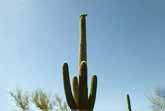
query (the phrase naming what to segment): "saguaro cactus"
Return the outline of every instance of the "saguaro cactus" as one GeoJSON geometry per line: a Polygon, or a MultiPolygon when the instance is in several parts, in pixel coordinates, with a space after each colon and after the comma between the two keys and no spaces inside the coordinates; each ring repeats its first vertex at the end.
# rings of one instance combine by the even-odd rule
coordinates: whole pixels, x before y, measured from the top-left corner
{"type": "Polygon", "coordinates": [[[132,111],[131,107],[131,103],[130,98],[128,93],[127,95],[127,99],[128,111],[132,111]]]}
{"type": "Polygon", "coordinates": [[[92,76],[91,83],[91,87],[89,97],[88,95],[88,91],[87,74],[87,53],[86,46],[87,48],[86,39],[86,14],[82,14],[84,15],[80,15],[80,47],[79,64],[78,68],[79,70],[79,77],[75,76],[73,78],[73,94],[72,92],[69,75],[69,71],[68,64],[66,63],[63,64],[63,76],[64,88],[67,102],[69,106],[72,111],[93,111],[94,106],[95,102],[97,86],[97,76],[95,75],[92,76]]]}

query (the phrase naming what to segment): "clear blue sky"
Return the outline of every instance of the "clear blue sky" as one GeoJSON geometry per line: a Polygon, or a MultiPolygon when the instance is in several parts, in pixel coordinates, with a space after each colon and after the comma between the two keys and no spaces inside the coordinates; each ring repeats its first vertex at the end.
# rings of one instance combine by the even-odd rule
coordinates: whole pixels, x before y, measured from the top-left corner
{"type": "Polygon", "coordinates": [[[164,0],[0,0],[0,103],[2,111],[13,111],[10,98],[8,96],[8,91],[13,89],[16,87],[20,87],[26,90],[33,90],[36,88],[42,88],[50,92],[55,92],[64,98],[62,75],[62,64],[66,61],[69,63],[71,76],[78,73],[78,52],[79,30],[79,17],[80,13],[84,12],[88,14],[87,21],[88,57],[89,79],[90,81],[91,74],[97,74],[98,78],[98,90],[96,103],[95,107],[96,111],[127,111],[125,94],[129,93],[131,97],[133,109],[137,111],[150,111],[150,105],[147,98],[151,93],[152,89],[158,86],[165,87],[165,50],[164,52],[165,46],[165,13],[164,0]]]}

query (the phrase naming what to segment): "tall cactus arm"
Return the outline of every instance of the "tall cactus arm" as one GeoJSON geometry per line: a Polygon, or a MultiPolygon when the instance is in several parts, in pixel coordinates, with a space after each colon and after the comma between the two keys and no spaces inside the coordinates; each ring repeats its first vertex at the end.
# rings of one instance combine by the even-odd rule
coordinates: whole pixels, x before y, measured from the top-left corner
{"type": "Polygon", "coordinates": [[[76,103],[80,103],[78,102],[79,100],[79,87],[78,80],[77,76],[74,76],[73,79],[73,88],[74,96],[76,103]]]}
{"type": "Polygon", "coordinates": [[[131,103],[130,98],[128,93],[127,96],[127,101],[128,107],[128,111],[132,111],[131,107],[131,103]]]}
{"type": "Polygon", "coordinates": [[[80,65],[80,69],[79,74],[80,72],[79,77],[79,108],[82,109],[88,109],[88,94],[87,79],[87,65],[85,61],[82,61],[80,65]]]}
{"type": "Polygon", "coordinates": [[[63,65],[63,77],[64,87],[66,98],[68,104],[71,109],[77,109],[77,106],[73,97],[70,83],[69,72],[68,65],[69,64],[65,63],[63,65]]]}
{"type": "Polygon", "coordinates": [[[89,98],[89,111],[93,111],[94,106],[96,97],[97,87],[97,76],[95,75],[93,75],[91,81],[91,86],[89,98]]]}

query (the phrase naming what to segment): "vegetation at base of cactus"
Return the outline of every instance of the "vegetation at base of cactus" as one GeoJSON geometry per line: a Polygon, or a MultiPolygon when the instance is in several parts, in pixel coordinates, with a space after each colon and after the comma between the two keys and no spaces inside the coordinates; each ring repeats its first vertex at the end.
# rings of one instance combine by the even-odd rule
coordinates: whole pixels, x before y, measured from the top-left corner
{"type": "Polygon", "coordinates": [[[18,89],[14,92],[9,92],[11,97],[13,98],[16,103],[16,106],[22,111],[28,111],[29,109],[29,94],[28,96],[27,92],[24,92],[20,89],[18,89]]]}
{"type": "Polygon", "coordinates": [[[163,110],[165,107],[165,96],[162,96],[165,94],[161,95],[161,91],[165,89],[156,88],[153,93],[152,96],[151,96],[148,98],[152,105],[153,106],[151,106],[153,111],[163,111],[163,110]]]}
{"type": "Polygon", "coordinates": [[[50,100],[47,94],[45,94],[47,93],[40,89],[37,89],[34,93],[33,91],[32,98],[33,103],[37,106],[36,107],[43,111],[49,111],[53,109],[53,105],[50,100]]]}
{"type": "Polygon", "coordinates": [[[73,93],[72,90],[69,75],[69,68],[67,63],[64,63],[63,66],[63,75],[64,89],[66,97],[67,102],[71,110],[76,111],[74,110],[85,111],[93,111],[96,97],[97,85],[97,76],[95,75],[92,76],[91,83],[91,87],[89,95],[89,98],[88,95],[88,91],[87,74],[87,59],[86,42],[86,21],[85,17],[88,16],[85,14],[80,16],[80,49],[79,64],[79,68],[78,66],[79,71],[79,75],[78,77],[76,76],[73,77],[73,93]]]}
{"type": "Polygon", "coordinates": [[[16,104],[17,108],[21,111],[29,111],[31,110],[30,106],[33,104],[37,108],[42,111],[71,111],[68,109],[68,105],[64,102],[62,100],[59,96],[55,95],[51,96],[47,94],[44,90],[38,89],[33,92],[27,94],[27,90],[26,92],[20,89],[15,90],[17,91],[12,91],[11,90],[10,95],[13,99],[16,104]]]}
{"type": "Polygon", "coordinates": [[[127,95],[127,99],[128,111],[132,111],[131,107],[131,103],[130,98],[128,93],[127,95]]]}

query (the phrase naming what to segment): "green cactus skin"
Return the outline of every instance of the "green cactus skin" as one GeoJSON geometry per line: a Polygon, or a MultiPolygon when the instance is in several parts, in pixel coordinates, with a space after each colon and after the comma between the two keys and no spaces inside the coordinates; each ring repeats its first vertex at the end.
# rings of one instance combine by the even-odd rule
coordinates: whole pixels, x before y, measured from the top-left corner
{"type": "Polygon", "coordinates": [[[131,107],[131,103],[130,98],[128,93],[127,95],[127,99],[128,111],[132,111],[131,107]]]}
{"type": "Polygon", "coordinates": [[[97,76],[95,75],[93,75],[91,81],[91,86],[89,98],[89,111],[92,111],[94,107],[96,97],[97,87],[97,76]]]}
{"type": "Polygon", "coordinates": [[[85,14],[84,14],[80,16],[80,49],[79,64],[79,68],[78,66],[79,71],[79,75],[78,77],[76,76],[73,77],[73,83],[72,81],[73,87],[73,94],[72,92],[69,75],[69,71],[68,64],[66,63],[63,64],[63,77],[64,87],[67,103],[72,111],[93,111],[96,97],[97,87],[97,76],[95,75],[92,76],[91,83],[91,87],[89,95],[89,98],[88,95],[88,91],[87,74],[87,53],[86,46],[87,48],[86,39],[86,19],[85,19],[87,15],[85,14]]]}
{"type": "Polygon", "coordinates": [[[63,65],[63,78],[65,93],[67,102],[71,109],[77,109],[77,105],[73,97],[70,83],[69,72],[68,65],[69,64],[65,63],[63,65]]]}

